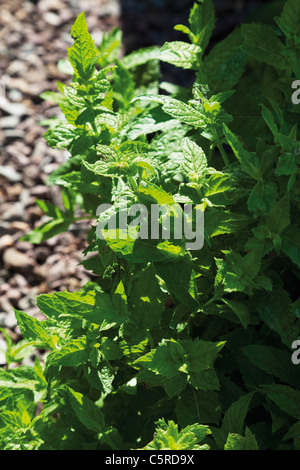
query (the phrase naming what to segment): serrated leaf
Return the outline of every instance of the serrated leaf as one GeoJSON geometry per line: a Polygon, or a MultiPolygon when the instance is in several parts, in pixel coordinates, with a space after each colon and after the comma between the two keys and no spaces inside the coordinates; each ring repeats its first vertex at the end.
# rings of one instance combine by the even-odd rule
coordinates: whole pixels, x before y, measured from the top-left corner
{"type": "Polygon", "coordinates": [[[155,60],[159,58],[160,51],[160,47],[152,46],[147,48],[142,48],[136,51],[131,52],[130,54],[126,55],[120,59],[121,64],[127,69],[131,69],[137,67],[146,63],[150,61],[155,60]]]}
{"type": "Polygon", "coordinates": [[[104,429],[105,425],[104,416],[101,410],[87,397],[69,387],[67,387],[69,399],[72,407],[77,417],[87,429],[94,432],[101,433],[104,429]]]}
{"type": "MultiPolygon", "coordinates": [[[[164,385],[169,396],[172,397],[181,392],[186,387],[188,379],[195,388],[202,390],[213,390],[219,388],[218,378],[212,366],[219,352],[224,346],[225,342],[216,343],[203,341],[198,339],[194,341],[187,340],[179,342],[172,340],[163,340],[154,351],[138,359],[136,363],[140,364],[143,368],[155,374],[155,384],[159,383],[164,385]]],[[[151,382],[151,374],[149,378],[151,382]]]]}
{"type": "Polygon", "coordinates": [[[244,148],[242,144],[239,140],[228,128],[224,123],[224,130],[226,139],[228,143],[231,147],[236,157],[239,161],[243,169],[248,175],[257,180],[261,180],[261,173],[259,165],[259,161],[257,157],[254,152],[249,152],[244,148]]]}
{"type": "Polygon", "coordinates": [[[224,234],[230,234],[242,229],[248,225],[249,220],[246,216],[221,209],[211,208],[205,212],[204,230],[206,237],[210,238],[224,234]]]}
{"type": "Polygon", "coordinates": [[[64,218],[59,217],[59,218],[51,220],[37,227],[27,234],[22,237],[22,240],[27,241],[34,244],[38,244],[68,230],[69,227],[73,221],[73,218],[64,217],[64,218]]]}
{"type": "Polygon", "coordinates": [[[99,46],[99,53],[100,57],[98,58],[98,62],[102,69],[106,66],[116,62],[119,57],[120,52],[122,45],[122,30],[117,27],[113,27],[109,32],[104,32],[101,42],[99,46]]]}
{"type": "Polygon", "coordinates": [[[158,283],[153,266],[149,265],[147,268],[142,270],[133,285],[129,299],[130,309],[131,310],[130,317],[135,323],[143,328],[150,329],[160,323],[161,318],[164,308],[164,297],[158,283]]]}
{"type": "Polygon", "coordinates": [[[298,386],[300,383],[296,369],[292,363],[291,359],[291,355],[289,352],[271,346],[261,345],[249,345],[243,347],[241,350],[255,366],[270,374],[291,385],[298,386]]]}
{"type": "Polygon", "coordinates": [[[206,156],[202,148],[197,145],[197,144],[187,137],[183,139],[182,145],[182,149],[185,157],[185,159],[181,166],[184,172],[190,174],[195,174],[193,173],[200,174],[207,166],[207,161],[206,156]]]}
{"type": "Polygon", "coordinates": [[[287,68],[287,60],[283,54],[284,49],[284,45],[277,36],[275,29],[268,25],[264,24],[246,24],[242,26],[244,38],[244,42],[241,48],[244,52],[250,55],[256,59],[267,63],[272,66],[281,69],[287,68]]]}
{"type": "Polygon", "coordinates": [[[179,425],[183,427],[194,423],[196,417],[198,423],[214,423],[218,426],[221,415],[221,405],[218,398],[217,392],[211,391],[185,390],[178,398],[176,406],[176,416],[179,425]]]}
{"type": "Polygon", "coordinates": [[[215,26],[215,12],[214,5],[212,0],[202,0],[199,2],[195,2],[193,6],[190,11],[189,22],[190,30],[193,36],[190,37],[191,41],[202,47],[202,51],[205,51],[210,39],[215,26]]]}
{"type": "Polygon", "coordinates": [[[230,405],[224,416],[221,430],[226,437],[230,433],[234,433],[243,434],[243,430],[246,416],[248,412],[251,401],[255,392],[251,392],[241,397],[236,401],[230,405]]]}
{"type": "Polygon", "coordinates": [[[65,123],[64,125],[58,125],[53,128],[48,130],[44,135],[45,139],[46,139],[49,146],[53,148],[57,148],[61,149],[69,147],[76,136],[76,129],[71,124],[69,125],[65,123]]]}
{"type": "Polygon", "coordinates": [[[294,321],[295,319],[294,315],[288,310],[291,303],[289,295],[287,291],[283,290],[281,286],[274,282],[273,293],[260,292],[256,299],[256,308],[262,320],[267,324],[269,328],[277,333],[281,338],[283,344],[290,348],[295,338],[297,338],[299,334],[299,325],[294,321]]]}
{"type": "Polygon", "coordinates": [[[51,341],[51,333],[44,328],[46,321],[39,321],[35,318],[21,311],[14,309],[16,319],[19,327],[24,338],[32,342],[38,347],[43,347],[52,349],[53,345],[51,341]]]}
{"type": "Polygon", "coordinates": [[[268,228],[274,233],[281,234],[285,228],[287,228],[290,224],[291,219],[290,218],[290,199],[288,195],[286,195],[272,207],[268,214],[265,217],[265,221],[268,228]]]}
{"type": "Polygon", "coordinates": [[[77,338],[67,342],[52,352],[47,356],[47,363],[46,367],[48,368],[51,366],[61,366],[76,367],[82,364],[86,363],[89,356],[89,349],[86,343],[86,338],[77,338]]]}
{"type": "Polygon", "coordinates": [[[238,451],[253,450],[259,450],[257,442],[254,435],[253,435],[249,429],[250,428],[246,428],[245,432],[245,436],[241,436],[240,434],[229,433],[227,440],[224,447],[224,450],[228,450],[232,451],[234,450],[238,451]]]}
{"type": "Polygon", "coordinates": [[[298,227],[292,224],[284,230],[284,232],[280,234],[282,242],[281,247],[281,251],[292,260],[292,262],[300,268],[300,243],[299,241],[300,231],[298,227]]]}
{"type": "Polygon", "coordinates": [[[292,388],[286,385],[274,384],[270,385],[263,385],[262,389],[268,398],[274,402],[279,408],[289,415],[298,420],[300,419],[300,391],[292,388]]]}
{"type": "Polygon", "coordinates": [[[71,36],[74,41],[80,37],[80,35],[89,33],[88,32],[88,30],[84,12],[83,12],[79,14],[72,27],[71,32],[71,36]]]}
{"type": "Polygon", "coordinates": [[[160,103],[163,105],[162,108],[166,113],[171,115],[174,118],[191,125],[196,127],[200,127],[204,124],[203,115],[191,106],[183,102],[173,98],[167,96],[145,95],[138,95],[134,100],[140,99],[141,100],[152,101],[160,103]]]}
{"type": "Polygon", "coordinates": [[[98,58],[97,51],[93,41],[88,31],[86,23],[84,11],[78,17],[73,26],[72,31],[72,36],[75,41],[72,47],[68,49],[68,58],[73,68],[76,75],[81,78],[85,80],[90,78],[94,70],[94,66],[98,58]]]}
{"type": "Polygon", "coordinates": [[[210,446],[206,445],[200,446],[197,444],[202,441],[207,435],[212,434],[208,426],[196,424],[186,427],[179,432],[178,427],[172,420],[167,423],[162,419],[158,421],[154,438],[152,442],[151,442],[141,450],[208,450],[210,446]]]}
{"type": "Polygon", "coordinates": [[[228,305],[231,310],[236,314],[244,328],[247,328],[248,325],[250,320],[250,313],[247,307],[241,302],[236,301],[223,298],[222,297],[222,301],[227,305],[228,305]]]}
{"type": "Polygon", "coordinates": [[[272,283],[269,288],[267,283],[265,286],[265,280],[259,277],[259,273],[262,259],[261,247],[253,250],[243,257],[240,255],[232,251],[226,251],[226,261],[217,258],[216,262],[218,269],[218,273],[216,277],[216,285],[220,282],[224,287],[225,292],[239,292],[237,291],[252,293],[253,288],[266,288],[272,289],[272,283]]]}
{"type": "Polygon", "coordinates": [[[37,305],[46,316],[57,320],[61,317],[72,319],[80,317],[85,320],[99,325],[104,329],[122,323],[126,317],[124,315],[124,306],[118,302],[121,294],[116,290],[113,300],[108,293],[96,293],[92,291],[87,293],[79,292],[70,293],[68,292],[61,292],[50,294],[43,294],[37,297],[37,305]]]}
{"type": "Polygon", "coordinates": [[[172,263],[156,263],[155,266],[156,273],[163,279],[170,293],[174,299],[180,302],[188,308],[194,311],[198,309],[197,292],[195,278],[195,273],[193,270],[191,263],[181,260],[180,265],[185,268],[183,270],[177,269],[177,265],[172,263]]]}
{"type": "Polygon", "coordinates": [[[202,49],[198,46],[194,44],[190,44],[180,41],[175,41],[173,42],[166,42],[160,51],[159,58],[162,61],[167,62],[178,67],[182,67],[184,69],[196,69],[202,49]]]}
{"type": "Polygon", "coordinates": [[[277,189],[276,184],[272,181],[258,181],[254,186],[250,193],[247,203],[250,212],[254,212],[259,211],[264,213],[268,213],[275,204],[277,197],[277,189]]]}
{"type": "Polygon", "coordinates": [[[114,84],[113,88],[114,98],[124,106],[128,106],[135,93],[134,81],[129,71],[123,66],[120,61],[116,70],[114,73],[114,84]]]}
{"type": "Polygon", "coordinates": [[[279,26],[283,31],[288,38],[290,38],[294,36],[298,36],[300,33],[299,19],[300,17],[300,6],[298,0],[287,0],[284,6],[281,16],[276,18],[276,20],[279,26]]]}
{"type": "Polygon", "coordinates": [[[201,82],[205,81],[213,92],[218,91],[232,90],[233,88],[238,82],[244,72],[247,60],[247,55],[242,51],[240,47],[243,41],[243,37],[240,28],[236,28],[233,32],[229,34],[226,38],[216,44],[212,49],[205,57],[198,73],[197,81],[201,82]]]}

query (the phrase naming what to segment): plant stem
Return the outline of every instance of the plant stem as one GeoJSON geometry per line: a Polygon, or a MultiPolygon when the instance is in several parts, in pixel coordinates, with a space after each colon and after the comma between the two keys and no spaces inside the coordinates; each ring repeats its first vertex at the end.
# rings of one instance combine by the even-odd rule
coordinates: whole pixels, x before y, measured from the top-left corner
{"type": "Polygon", "coordinates": [[[223,145],[222,144],[218,144],[217,147],[219,150],[221,154],[226,167],[228,167],[230,163],[229,164],[229,160],[225,150],[224,149],[223,145]]]}
{"type": "Polygon", "coordinates": [[[205,303],[202,307],[203,308],[209,305],[214,302],[214,301],[218,299],[219,298],[215,296],[213,297],[205,303]]]}
{"type": "Polygon", "coordinates": [[[151,334],[149,329],[148,331],[147,329],[147,336],[149,341],[150,347],[151,349],[155,349],[155,345],[151,334]]]}
{"type": "Polygon", "coordinates": [[[209,166],[211,166],[212,162],[212,159],[214,150],[214,146],[212,145],[209,150],[208,161],[209,166]]]}
{"type": "Polygon", "coordinates": [[[81,220],[90,219],[88,220],[96,219],[96,217],[94,216],[90,216],[86,215],[88,216],[83,216],[74,218],[73,222],[76,222],[81,220]]]}
{"type": "Polygon", "coordinates": [[[226,167],[230,166],[229,165],[229,160],[225,151],[222,143],[218,143],[219,139],[215,128],[214,125],[214,123],[211,117],[211,129],[214,140],[214,142],[220,152],[226,167]]]}
{"type": "Polygon", "coordinates": [[[134,191],[137,191],[138,187],[138,185],[134,178],[131,176],[129,176],[128,179],[133,188],[134,191]]]}

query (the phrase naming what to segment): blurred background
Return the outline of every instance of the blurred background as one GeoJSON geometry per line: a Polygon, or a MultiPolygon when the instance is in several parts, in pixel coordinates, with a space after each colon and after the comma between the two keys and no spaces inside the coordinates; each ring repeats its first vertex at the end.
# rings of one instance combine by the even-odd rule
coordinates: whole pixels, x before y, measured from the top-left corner
{"type": "MultiPolygon", "coordinates": [[[[88,225],[84,222],[71,226],[68,232],[35,246],[19,238],[46,220],[35,202],[36,198],[47,200],[61,206],[59,188],[45,185],[46,178],[67,158],[65,152],[48,148],[43,136],[46,129],[40,122],[60,113],[55,105],[41,99],[40,94],[47,90],[57,90],[56,82],[70,79],[57,68],[57,60],[67,58],[67,49],[73,42],[70,37],[71,26],[80,12],[85,11],[88,27],[96,43],[100,43],[103,33],[118,25],[123,32],[123,54],[141,47],[161,45],[166,41],[185,40],[185,36],[173,29],[177,23],[187,24],[190,9],[193,4],[193,0],[0,0],[0,324],[14,340],[18,339],[19,333],[12,307],[22,310],[38,318],[40,314],[35,304],[36,296],[42,293],[63,290],[76,291],[92,277],[79,264],[82,258],[82,251],[85,247],[88,225]]],[[[214,0],[218,20],[211,45],[224,37],[238,24],[246,19],[267,21],[282,10],[283,0],[268,1],[258,0],[214,0]]],[[[169,80],[182,85],[189,75],[183,75],[180,70],[163,64],[163,72],[169,80]]],[[[4,335],[0,333],[0,348],[5,348],[4,335]]],[[[0,352],[0,366],[5,364],[5,355],[0,352]]]]}

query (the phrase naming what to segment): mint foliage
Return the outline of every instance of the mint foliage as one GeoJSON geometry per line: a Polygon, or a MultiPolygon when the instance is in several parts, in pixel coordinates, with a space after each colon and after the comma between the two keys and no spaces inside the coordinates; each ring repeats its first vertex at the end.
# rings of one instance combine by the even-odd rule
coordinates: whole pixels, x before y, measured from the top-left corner
{"type": "MultiPolygon", "coordinates": [[[[46,319],[39,321],[22,311],[14,311],[23,339],[15,345],[5,332],[7,369],[0,369],[0,448],[7,450],[67,449],[228,450],[299,449],[300,384],[297,364],[293,364],[291,346],[299,337],[300,224],[300,191],[299,110],[291,101],[291,84],[299,75],[300,10],[297,0],[287,0],[280,16],[263,23],[247,23],[236,28],[228,37],[208,49],[216,21],[212,0],[200,0],[192,6],[188,25],[177,25],[187,41],[170,42],[161,47],[149,47],[120,58],[122,32],[116,28],[104,35],[101,44],[96,46],[89,33],[83,12],[79,15],[70,33],[74,43],[68,50],[68,62],[60,66],[73,71],[70,84],[58,83],[58,93],[43,93],[43,97],[58,104],[66,119],[55,119],[45,134],[49,146],[68,150],[70,158],[51,174],[48,183],[60,186],[64,209],[44,201],[36,201],[49,219],[23,238],[35,244],[62,232],[78,220],[78,211],[91,221],[82,265],[96,276],[78,292],[56,292],[37,296],[37,304],[46,319]],[[167,240],[160,231],[157,238],[139,236],[135,225],[125,235],[119,219],[124,212],[124,197],[131,208],[138,203],[150,209],[152,204],[165,205],[172,223],[183,215],[183,204],[188,204],[204,215],[204,245],[197,250],[188,249],[184,237],[176,238],[172,226],[167,240]],[[161,82],[160,62],[194,71],[194,84],[187,88],[161,82]],[[34,367],[19,364],[35,349],[43,350],[43,362],[36,357],[34,367]],[[107,226],[112,218],[118,221],[116,238],[107,226]],[[99,205],[108,205],[98,213],[99,205]]],[[[166,215],[160,213],[157,222],[161,231],[166,215]]]]}

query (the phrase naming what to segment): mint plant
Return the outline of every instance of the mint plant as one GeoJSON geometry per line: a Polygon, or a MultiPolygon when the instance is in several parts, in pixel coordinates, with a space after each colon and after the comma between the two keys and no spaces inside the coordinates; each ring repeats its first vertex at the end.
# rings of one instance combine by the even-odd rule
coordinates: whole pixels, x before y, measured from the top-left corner
{"type": "MultiPolygon", "coordinates": [[[[14,311],[25,342],[19,348],[10,344],[7,356],[17,363],[33,347],[45,351],[43,363],[36,358],[34,367],[22,365],[0,370],[0,449],[159,449],[222,450],[299,449],[300,387],[298,368],[291,360],[291,345],[299,336],[300,212],[300,157],[298,135],[300,111],[291,101],[292,84],[299,75],[300,8],[297,0],[287,0],[281,14],[271,24],[245,23],[208,51],[216,20],[212,0],[200,0],[191,9],[188,26],[176,26],[188,39],[136,51],[120,59],[121,33],[117,28],[105,35],[100,46],[95,45],[87,29],[84,13],[79,14],[70,34],[75,42],[68,51],[68,65],[73,71],[71,84],[58,83],[58,93],[46,93],[42,96],[58,104],[66,119],[52,121],[45,135],[49,146],[68,150],[71,157],[52,174],[48,183],[60,186],[64,210],[44,201],[36,201],[50,219],[24,238],[36,244],[64,231],[82,216],[92,220],[83,265],[97,277],[78,292],[59,292],[37,296],[37,304],[46,319],[40,322],[22,311],[14,311]],[[176,208],[171,217],[173,221],[187,203],[193,207],[192,220],[200,210],[204,215],[204,246],[197,250],[186,249],[186,239],[153,239],[124,233],[118,224],[118,238],[107,231],[105,237],[98,237],[97,226],[121,214],[125,197],[130,206],[139,202],[149,209],[153,204],[176,208]],[[160,61],[195,72],[194,86],[186,88],[160,81],[160,61]],[[105,203],[110,207],[98,213],[98,208],[105,203]]],[[[164,216],[158,219],[163,229],[164,216]]]]}

